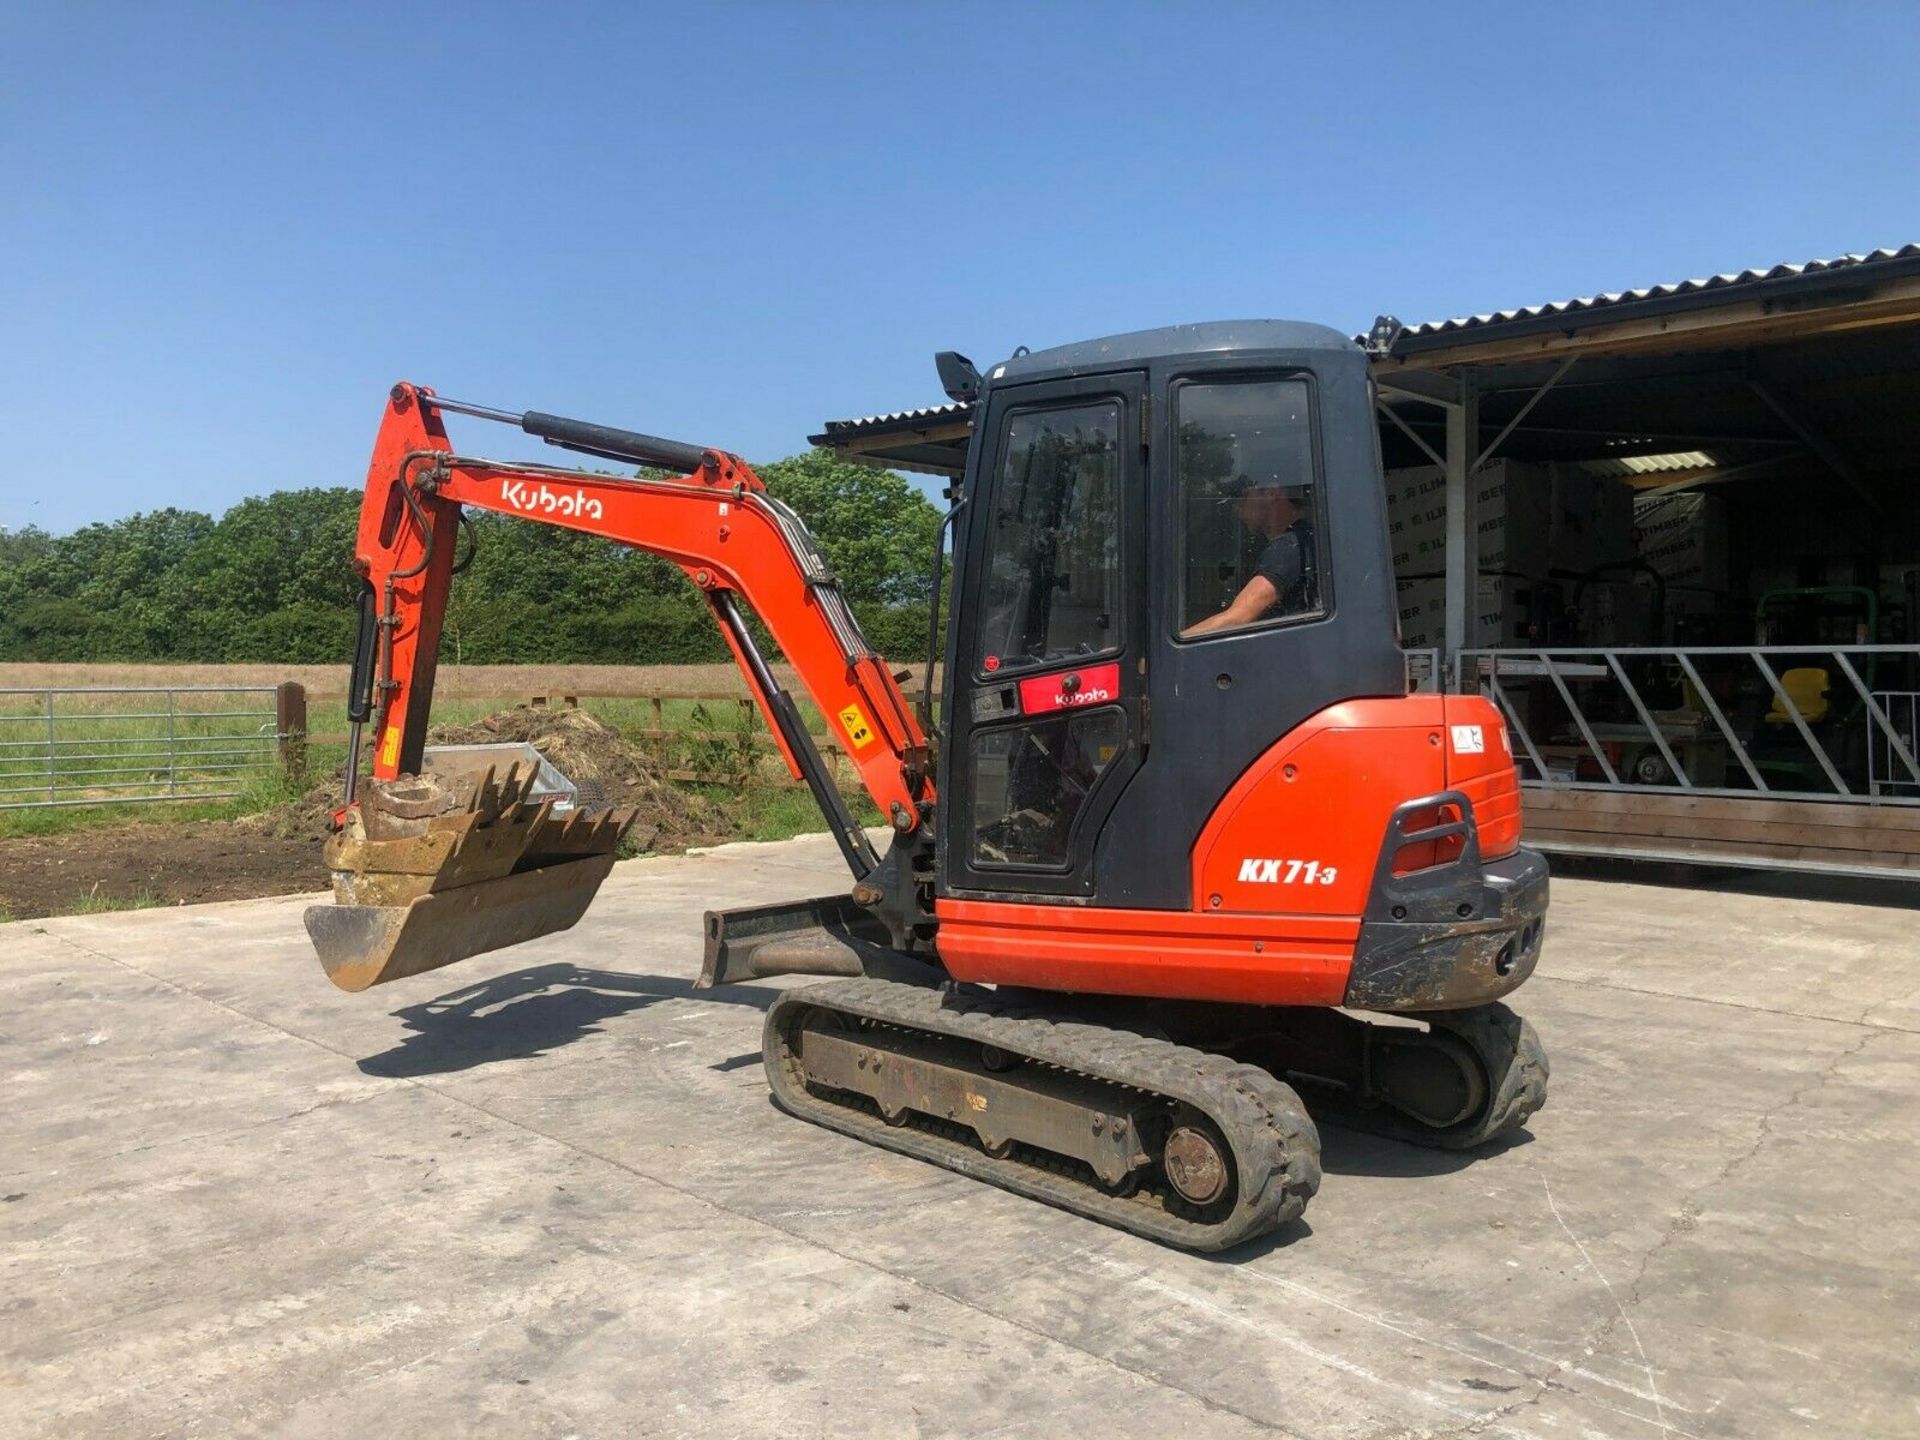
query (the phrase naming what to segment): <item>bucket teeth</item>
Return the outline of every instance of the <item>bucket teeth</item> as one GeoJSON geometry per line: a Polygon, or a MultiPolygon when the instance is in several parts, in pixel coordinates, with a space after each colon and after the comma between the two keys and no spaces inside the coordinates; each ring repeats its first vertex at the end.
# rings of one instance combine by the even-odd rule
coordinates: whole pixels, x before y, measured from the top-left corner
{"type": "Polygon", "coordinates": [[[595,854],[613,849],[636,819],[639,811],[630,808],[603,810],[584,814],[576,810],[562,817],[549,817],[536,831],[530,848],[533,854],[543,861],[554,858],[595,854]]]}
{"type": "Polygon", "coordinates": [[[306,924],[328,971],[343,988],[359,989],[569,927],[578,920],[608,871],[619,841],[638,816],[633,808],[555,815],[553,799],[534,800],[537,767],[518,765],[369,782],[325,848],[335,904],[310,908],[306,924]]]}

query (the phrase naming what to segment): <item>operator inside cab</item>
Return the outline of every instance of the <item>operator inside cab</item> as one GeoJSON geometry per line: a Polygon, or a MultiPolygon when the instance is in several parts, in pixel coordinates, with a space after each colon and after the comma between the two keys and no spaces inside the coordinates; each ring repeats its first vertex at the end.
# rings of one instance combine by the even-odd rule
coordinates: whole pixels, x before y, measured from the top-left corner
{"type": "Polygon", "coordinates": [[[1256,624],[1262,621],[1307,613],[1318,607],[1314,534],[1305,490],[1271,477],[1259,482],[1244,474],[1219,482],[1219,493],[1230,501],[1239,525],[1262,541],[1252,573],[1224,607],[1183,629],[1183,638],[1256,624]]]}
{"type": "Polygon", "coordinates": [[[1175,386],[1177,493],[1182,521],[1179,600],[1180,638],[1190,639],[1307,618],[1325,612],[1325,584],[1316,547],[1318,472],[1310,415],[1311,395],[1305,378],[1287,377],[1193,381],[1175,386]]]}

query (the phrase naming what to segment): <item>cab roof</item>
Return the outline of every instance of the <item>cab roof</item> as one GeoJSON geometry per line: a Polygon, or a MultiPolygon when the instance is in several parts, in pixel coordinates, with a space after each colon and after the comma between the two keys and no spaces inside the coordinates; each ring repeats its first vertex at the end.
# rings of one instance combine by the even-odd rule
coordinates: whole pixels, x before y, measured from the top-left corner
{"type": "Polygon", "coordinates": [[[1017,355],[987,368],[983,378],[988,386],[1029,380],[1142,367],[1155,361],[1199,355],[1214,357],[1284,351],[1337,351],[1359,353],[1360,348],[1351,338],[1330,327],[1306,322],[1258,319],[1204,322],[1147,329],[1017,355]]]}

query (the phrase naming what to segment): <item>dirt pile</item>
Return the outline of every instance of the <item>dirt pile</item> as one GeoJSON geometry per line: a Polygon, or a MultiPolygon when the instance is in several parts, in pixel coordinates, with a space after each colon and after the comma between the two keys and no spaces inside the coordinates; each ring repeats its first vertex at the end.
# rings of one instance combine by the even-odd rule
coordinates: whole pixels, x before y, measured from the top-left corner
{"type": "Polygon", "coordinates": [[[668,851],[725,840],[733,831],[732,821],[720,808],[663,780],[652,757],[585,710],[519,707],[489,716],[471,725],[434,727],[429,734],[430,744],[530,743],[567,778],[590,789],[611,806],[637,808],[641,815],[629,837],[634,851],[668,851]]]}
{"type": "MultiPolygon", "coordinates": [[[[730,839],[735,827],[722,808],[663,779],[654,760],[643,750],[586,711],[520,706],[491,715],[470,725],[431,727],[428,744],[459,745],[523,742],[533,744],[550,763],[586,791],[593,802],[639,809],[640,816],[623,847],[622,854],[669,852],[730,839]]],[[[231,823],[277,838],[309,836],[318,844],[344,792],[344,764],[299,799],[231,823]]]]}
{"type": "Polygon", "coordinates": [[[256,814],[242,816],[226,823],[241,831],[249,831],[280,839],[306,838],[317,846],[325,839],[331,814],[339,808],[344,792],[344,766],[337,768],[326,782],[310,790],[298,799],[256,814]]]}

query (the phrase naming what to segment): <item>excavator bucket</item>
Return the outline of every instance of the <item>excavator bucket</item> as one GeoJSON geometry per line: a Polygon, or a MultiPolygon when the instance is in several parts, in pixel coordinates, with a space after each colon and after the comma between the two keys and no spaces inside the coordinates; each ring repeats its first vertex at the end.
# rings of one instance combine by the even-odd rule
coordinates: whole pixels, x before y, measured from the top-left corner
{"type": "Polygon", "coordinates": [[[333,880],[334,904],[309,907],[306,928],[329,978],[342,989],[356,991],[569,928],[579,920],[611,869],[619,840],[637,816],[633,809],[584,812],[540,791],[544,766],[535,755],[501,769],[479,757],[428,757],[443,763],[420,776],[369,782],[326,845],[325,858],[333,880]]]}

